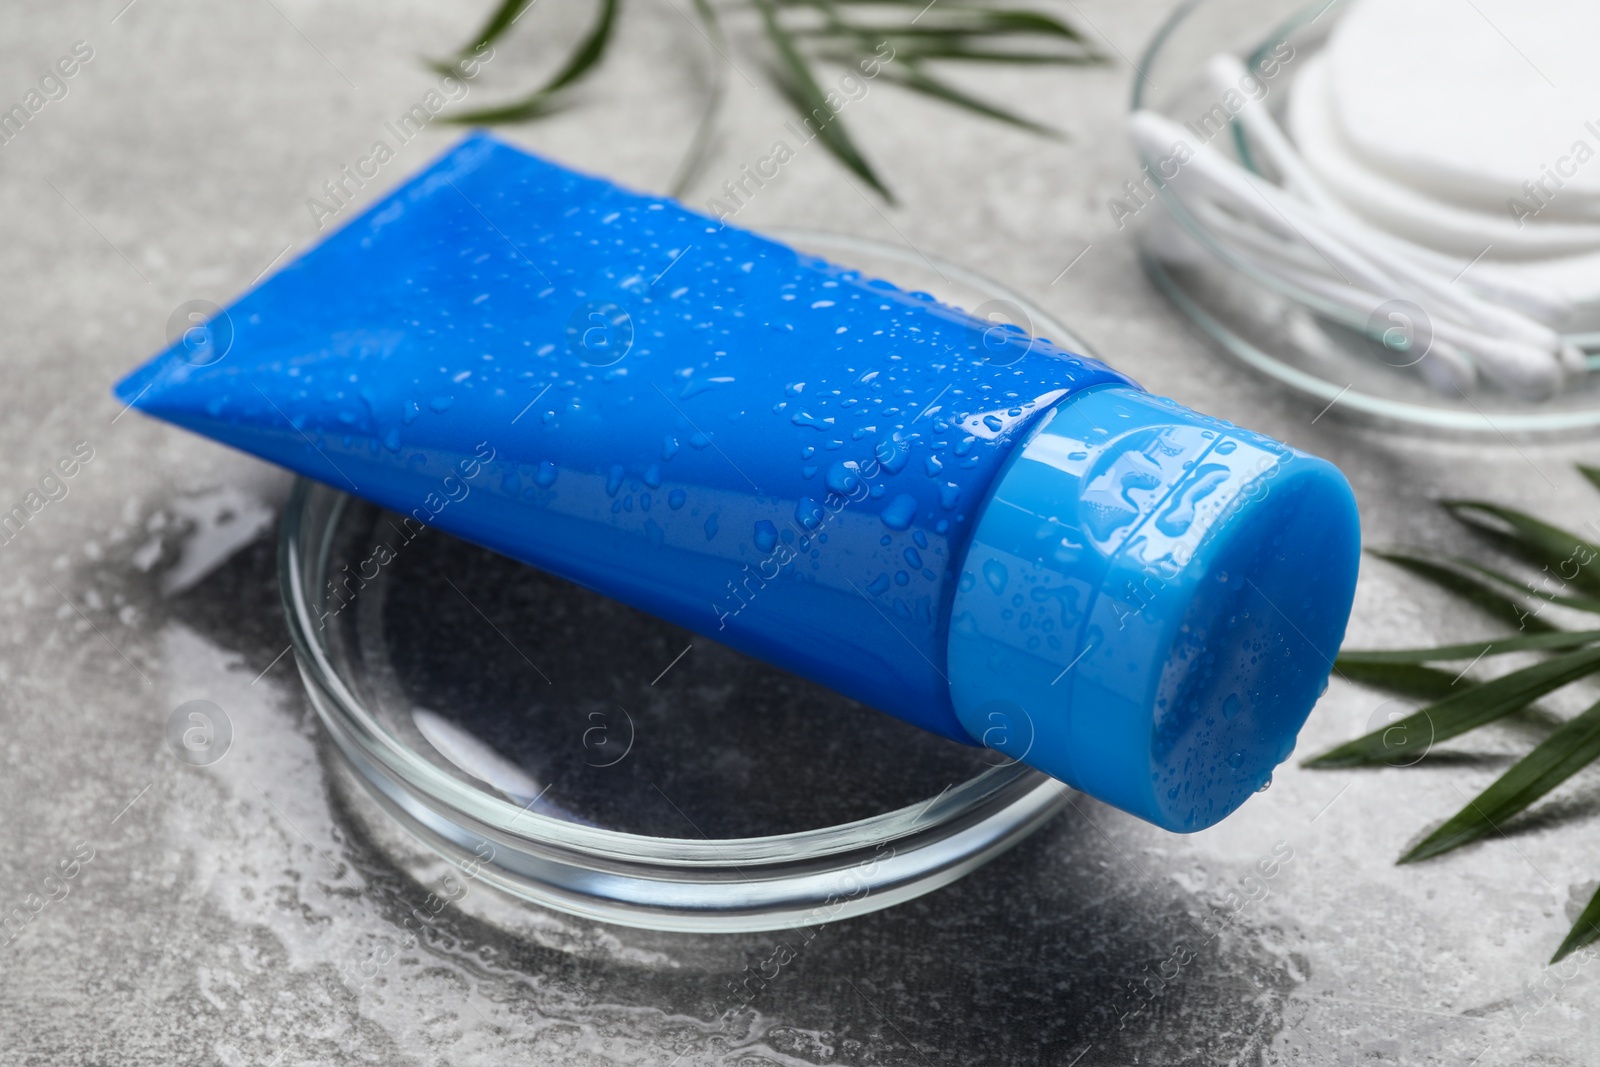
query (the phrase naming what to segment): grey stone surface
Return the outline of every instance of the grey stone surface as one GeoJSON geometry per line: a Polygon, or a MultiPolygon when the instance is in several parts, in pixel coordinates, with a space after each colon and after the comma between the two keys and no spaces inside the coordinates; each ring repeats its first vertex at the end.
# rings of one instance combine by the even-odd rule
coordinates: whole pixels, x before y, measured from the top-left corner
{"type": "MultiPolygon", "coordinates": [[[[1084,799],[1014,852],[947,889],[898,908],[825,929],[741,1014],[724,1023],[728,978],[770,955],[782,934],[723,939],[638,934],[524,910],[446,908],[421,944],[405,949],[398,921],[436,886],[401,873],[336,783],[290,657],[274,585],[273,528],[288,485],[280,472],[135,414],[121,414],[109,383],[164,343],[168,316],[187,299],[225,301],[319,232],[305,200],[436,82],[416,60],[463,37],[485,4],[306,0],[10,2],[0,12],[0,103],[10,106],[79,40],[95,54],[0,156],[0,347],[8,410],[0,428],[0,505],[22,500],[55,461],[86,441],[94,456],[0,555],[0,904],[33,916],[0,949],[0,1063],[940,1063],[1318,1063],[1600,1063],[1596,967],[1543,964],[1600,876],[1600,784],[1587,774],[1503,837],[1415,869],[1392,866],[1406,843],[1498,774],[1532,729],[1515,725],[1456,746],[1468,756],[1408,771],[1281,773],[1271,790],[1212,831],[1175,838],[1084,799]],[[172,709],[193,698],[216,702],[234,725],[231,751],[209,768],[180,764],[164,739],[172,709]],[[358,994],[338,979],[349,967],[393,954],[358,994]],[[1245,878],[1276,851],[1293,857],[1248,893],[1245,878]]],[[[907,243],[996,277],[1041,301],[1151,388],[1337,460],[1357,486],[1369,542],[1456,538],[1429,498],[1483,493],[1575,523],[1600,517],[1600,500],[1570,468],[1592,443],[1453,442],[1365,428],[1284,395],[1217,356],[1151,288],[1103,204],[1133,167],[1119,127],[1131,71],[1120,61],[1100,70],[990,72],[986,89],[1071,132],[1060,144],[977,121],[878,83],[846,116],[901,198],[891,209],[860,193],[818,148],[805,149],[740,215],[741,224],[813,226],[907,243]]],[[[634,0],[604,74],[574,109],[508,135],[538,151],[647,189],[664,189],[698,114],[706,49],[677,0],[634,0]]],[[[1362,645],[1474,636],[1488,627],[1372,560],[1366,563],[1350,637],[1362,645]]],[[[693,203],[768,149],[788,114],[735,71],[723,127],[693,203]]],[[[590,18],[588,6],[544,4],[489,65],[470,99],[486,101],[524,84],[590,18]]],[[[1113,55],[1136,55],[1165,5],[1087,0],[1051,5],[1093,27],[1113,55]]],[[[1306,731],[1302,752],[1358,733],[1383,698],[1336,680],[1306,731]]],[[[387,183],[418,167],[454,135],[435,127],[383,171],[387,183]]]]}

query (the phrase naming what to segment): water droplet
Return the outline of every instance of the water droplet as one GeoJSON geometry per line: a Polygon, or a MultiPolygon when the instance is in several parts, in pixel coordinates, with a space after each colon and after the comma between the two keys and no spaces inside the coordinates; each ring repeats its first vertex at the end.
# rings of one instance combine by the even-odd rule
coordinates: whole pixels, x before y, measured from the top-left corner
{"type": "Polygon", "coordinates": [[[545,460],[540,462],[535,478],[536,484],[542,488],[547,488],[556,482],[559,470],[551,460],[545,460]]]}
{"type": "Polygon", "coordinates": [[[1187,531],[1195,519],[1197,504],[1228,480],[1229,469],[1219,464],[1206,464],[1196,470],[1170,504],[1157,519],[1156,528],[1170,537],[1180,537],[1187,531]]]}
{"type": "Polygon", "coordinates": [[[728,376],[694,380],[687,384],[680,394],[680,399],[688,399],[710,390],[719,385],[733,382],[735,378],[728,376]]]}
{"type": "Polygon", "coordinates": [[[852,460],[843,460],[834,463],[828,470],[825,481],[829,489],[842,496],[849,496],[859,487],[858,464],[852,460]]]}
{"type": "Polygon", "coordinates": [[[624,478],[625,470],[621,464],[614,464],[610,469],[606,485],[606,491],[609,496],[615,496],[620,489],[624,478]]]}
{"type": "Polygon", "coordinates": [[[1009,581],[1009,573],[1005,565],[997,560],[991,559],[984,563],[982,569],[985,580],[996,595],[1003,593],[1009,581]]]}
{"type": "Polygon", "coordinates": [[[383,444],[390,452],[398,452],[401,447],[401,440],[398,428],[391,427],[383,438],[383,444]]]}
{"type": "Polygon", "coordinates": [[[453,396],[440,394],[431,399],[429,405],[430,409],[436,413],[442,413],[450,409],[454,400],[453,396]]]}
{"type": "Polygon", "coordinates": [[[778,532],[774,524],[767,520],[759,520],[754,527],[754,542],[758,550],[764,553],[770,553],[775,549],[778,538],[778,532]]]}
{"type": "Polygon", "coordinates": [[[875,445],[875,456],[882,467],[890,475],[898,474],[905,466],[909,459],[910,453],[909,446],[898,433],[891,437],[882,439],[875,445]]]}
{"type": "Polygon", "coordinates": [[[1255,791],[1259,793],[1265,792],[1272,786],[1272,777],[1270,774],[1255,791]]]}
{"type": "Polygon", "coordinates": [[[915,517],[917,506],[916,498],[908,494],[899,494],[879,513],[883,523],[891,529],[899,531],[907,529],[915,517]]]}
{"type": "Polygon", "coordinates": [[[708,541],[714,539],[717,534],[719,529],[718,518],[718,514],[714,512],[706,520],[703,527],[708,541]]]}
{"type": "Polygon", "coordinates": [[[833,425],[836,421],[833,417],[829,417],[820,419],[807,412],[797,412],[791,416],[791,422],[798,426],[808,426],[820,430],[833,425]]]}
{"type": "Polygon", "coordinates": [[[1230,721],[1236,717],[1240,711],[1242,707],[1241,701],[1237,694],[1230,694],[1223,700],[1222,711],[1224,719],[1230,721]]]}
{"type": "Polygon", "coordinates": [[[408,400],[403,407],[402,412],[402,423],[405,425],[410,425],[420,416],[421,410],[414,400],[408,400]]]}
{"type": "Polygon", "coordinates": [[[806,530],[816,529],[822,522],[823,514],[821,505],[811,497],[801,497],[797,503],[794,515],[796,523],[806,530]]]}
{"type": "Polygon", "coordinates": [[[686,501],[686,493],[683,489],[679,488],[673,490],[669,493],[668,500],[669,507],[673,510],[677,510],[682,508],[686,501]]]}

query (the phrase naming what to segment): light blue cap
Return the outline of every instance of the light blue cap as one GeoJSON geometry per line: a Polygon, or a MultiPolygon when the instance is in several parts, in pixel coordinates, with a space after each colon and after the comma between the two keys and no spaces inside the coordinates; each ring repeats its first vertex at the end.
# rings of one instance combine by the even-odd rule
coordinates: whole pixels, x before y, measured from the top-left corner
{"type": "Polygon", "coordinates": [[[952,607],[948,654],[950,689],[957,714],[974,738],[1104,801],[1172,831],[1197,831],[1223,818],[1269,782],[1326,684],[1352,604],[1359,559],[1359,525],[1354,495],[1341,473],[1328,462],[1133,388],[1111,384],[1078,393],[1053,408],[1007,462],[975,528],[952,607]]]}

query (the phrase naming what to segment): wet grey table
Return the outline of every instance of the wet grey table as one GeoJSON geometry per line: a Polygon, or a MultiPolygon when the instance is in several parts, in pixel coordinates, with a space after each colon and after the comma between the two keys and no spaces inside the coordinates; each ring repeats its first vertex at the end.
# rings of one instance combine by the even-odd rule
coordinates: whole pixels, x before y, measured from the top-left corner
{"type": "MultiPolygon", "coordinates": [[[[323,190],[438,83],[416,60],[462,37],[478,17],[445,4],[244,0],[224,7],[157,0],[29,1],[0,11],[0,106],[22,101],[63,56],[72,70],[0,149],[0,342],[7,406],[0,457],[0,507],[39,505],[21,532],[0,539],[0,904],[13,918],[0,947],[0,1063],[1072,1063],[1600,1063],[1596,967],[1543,965],[1600,873],[1600,786],[1587,774],[1501,839],[1412,870],[1391,865],[1407,841],[1494,777],[1529,735],[1514,727],[1460,746],[1470,757],[1422,770],[1316,773],[1285,767],[1272,789],[1219,828],[1173,837],[1082,798],[1023,846],[953,886],[906,905],[824,929],[733,1021],[721,1021],[728,979],[770,955],[781,934],[722,940],[641,935],[527,910],[500,924],[448,908],[423,942],[402,952],[398,923],[427,889],[397,872],[336,790],[290,656],[274,587],[273,530],[289,483],[282,473],[119,408],[108,384],[164,343],[169,317],[189,299],[227,300],[349,210],[323,190]],[[229,756],[205,770],[179,765],[163,737],[173,707],[199,697],[227,708],[236,732],[229,756]],[[357,996],[337,976],[388,945],[396,956],[357,996]],[[75,449],[91,457],[30,501],[46,472],[75,449]]],[[[1592,445],[1444,441],[1363,428],[1248,377],[1205,345],[1150,287],[1104,203],[1135,170],[1119,127],[1135,56],[1165,5],[1090,0],[1054,5],[1097,35],[1112,64],[1067,72],[991,71],[984,87],[1072,134],[1059,144],[981,122],[876,83],[845,117],[900,197],[892,208],[859,191],[815,145],[802,150],[741,212],[739,222],[864,233],[965,264],[1035,296],[1151,388],[1337,460],[1358,488],[1369,541],[1454,539],[1429,496],[1480,492],[1577,522],[1600,518],[1597,500],[1570,468],[1592,445]]],[[[706,49],[677,0],[634,0],[606,69],[576,108],[509,135],[546,154],[650,190],[665,188],[698,114],[706,49]]],[[[1468,637],[1485,627],[1379,563],[1367,563],[1351,633],[1360,644],[1468,637]]],[[[771,148],[789,115],[744,58],[711,158],[688,198],[698,204],[771,148]]],[[[591,16],[573,4],[540,6],[470,88],[474,103],[510,94],[591,16]]],[[[1360,732],[1383,699],[1337,681],[1307,727],[1303,752],[1360,732]]],[[[420,165],[455,135],[434,121],[354,201],[420,165]]]]}

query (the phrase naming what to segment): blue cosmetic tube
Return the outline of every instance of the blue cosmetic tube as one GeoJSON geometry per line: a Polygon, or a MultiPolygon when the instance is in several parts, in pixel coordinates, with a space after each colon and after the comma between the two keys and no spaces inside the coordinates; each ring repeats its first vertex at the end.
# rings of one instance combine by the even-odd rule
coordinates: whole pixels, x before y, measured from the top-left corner
{"type": "Polygon", "coordinates": [[[1344,477],[1329,463],[1149,394],[1109,367],[682,208],[558,166],[477,134],[118,384],[116,396],[146,412],[393,509],[408,532],[432,525],[650,612],[958,742],[987,744],[1137,816],[1178,832],[1212,825],[1266,783],[1324,688],[1351,607],[1360,547],[1356,505],[1344,477]]]}

